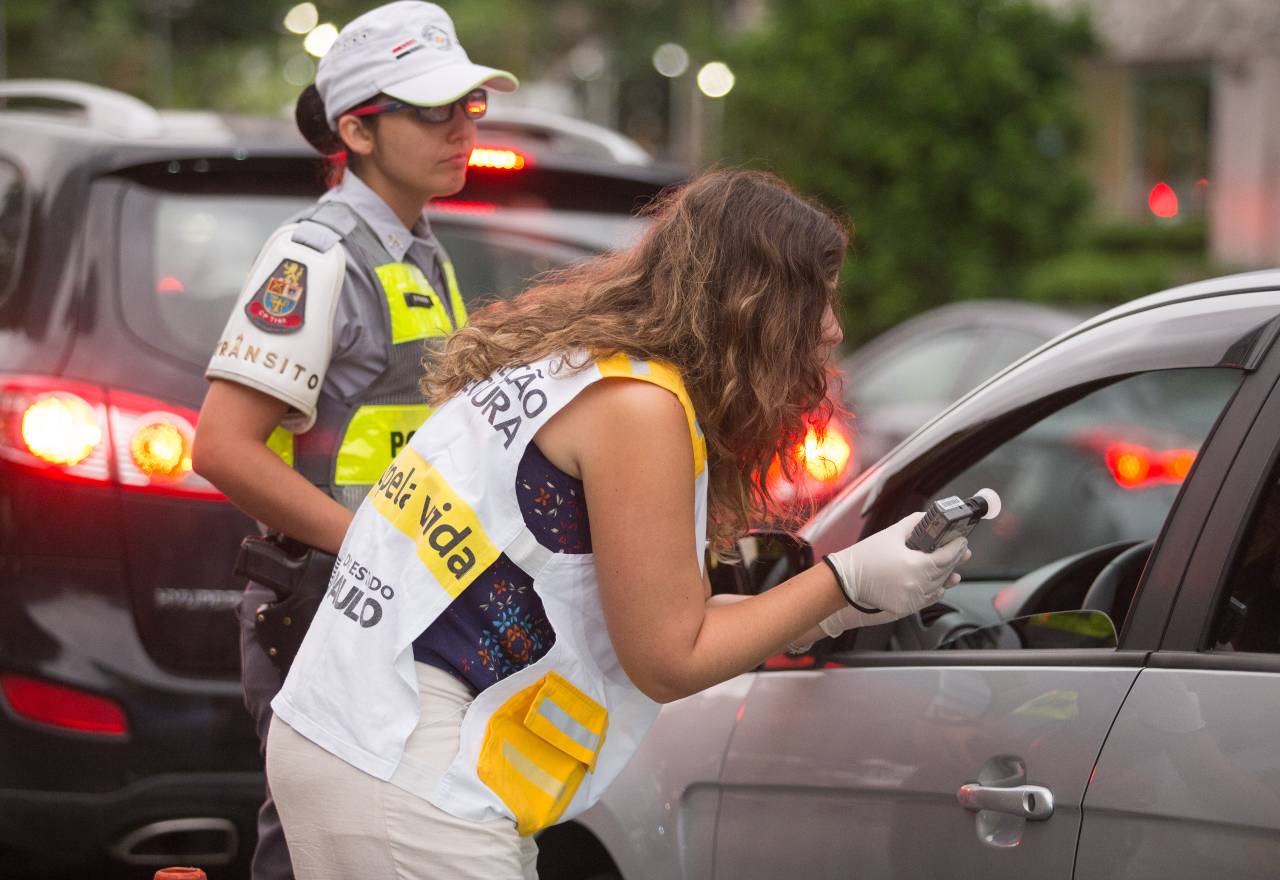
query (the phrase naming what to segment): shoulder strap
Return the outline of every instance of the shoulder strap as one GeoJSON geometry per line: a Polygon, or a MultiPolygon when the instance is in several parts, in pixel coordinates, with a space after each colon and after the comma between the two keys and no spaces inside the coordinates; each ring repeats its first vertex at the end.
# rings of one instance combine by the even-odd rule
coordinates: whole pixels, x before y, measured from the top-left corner
{"type": "Polygon", "coordinates": [[[372,267],[395,262],[390,253],[355,210],[345,203],[334,200],[320,201],[291,218],[298,225],[292,237],[293,241],[321,252],[326,252],[340,241],[345,241],[364,256],[372,267]]]}
{"type": "Polygon", "coordinates": [[[624,377],[651,382],[673,393],[678,399],[686,414],[694,456],[694,471],[695,477],[701,474],[706,466],[706,442],[700,426],[690,397],[678,371],[668,363],[650,360],[642,360],[619,353],[596,361],[596,366],[602,377],[624,377]]]}

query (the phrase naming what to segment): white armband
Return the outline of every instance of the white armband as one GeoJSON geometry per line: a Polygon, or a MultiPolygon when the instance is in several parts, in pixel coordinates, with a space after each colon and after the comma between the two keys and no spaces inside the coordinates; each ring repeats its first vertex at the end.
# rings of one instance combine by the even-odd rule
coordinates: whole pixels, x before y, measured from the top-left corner
{"type": "Polygon", "coordinates": [[[323,253],[291,240],[296,223],[279,228],[267,242],[258,257],[205,372],[206,378],[224,379],[248,386],[288,403],[292,411],[282,420],[285,427],[298,433],[309,429],[315,420],[316,404],[332,352],[334,315],[345,276],[346,250],[338,244],[323,253]]]}

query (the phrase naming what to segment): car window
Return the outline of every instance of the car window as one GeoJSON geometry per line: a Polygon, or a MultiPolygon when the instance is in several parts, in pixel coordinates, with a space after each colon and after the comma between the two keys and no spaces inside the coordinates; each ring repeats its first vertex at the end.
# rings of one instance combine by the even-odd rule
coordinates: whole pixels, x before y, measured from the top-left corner
{"type": "Polygon", "coordinates": [[[1280,467],[1269,481],[1233,563],[1224,600],[1216,615],[1211,636],[1214,651],[1280,653],[1280,467]]]}
{"type": "Polygon", "coordinates": [[[26,211],[27,191],[26,182],[19,168],[8,160],[0,159],[0,302],[5,301],[16,286],[21,269],[23,248],[25,244],[27,225],[26,211]]]}
{"type": "Polygon", "coordinates": [[[127,309],[126,316],[136,325],[153,316],[158,320],[160,334],[150,334],[142,327],[136,328],[174,354],[200,357],[207,361],[258,252],[271,232],[287,217],[306,206],[310,200],[303,197],[237,194],[193,195],[178,193],[156,194],[151,221],[153,247],[150,274],[145,282],[153,312],[146,315],[127,309]]]}
{"type": "Polygon", "coordinates": [[[507,298],[524,289],[534,277],[561,264],[584,258],[584,250],[507,232],[470,226],[455,226],[439,219],[432,219],[433,230],[450,256],[468,304],[473,306],[494,298],[507,298]]]}
{"type": "Polygon", "coordinates": [[[986,486],[998,491],[1004,508],[993,522],[980,524],[969,538],[973,556],[964,573],[967,578],[1012,578],[1067,556],[1112,542],[1154,540],[1200,447],[1240,381],[1241,373],[1231,369],[1210,368],[1139,373],[1091,393],[1047,416],[984,456],[936,491],[934,496],[969,495],[986,486]]]}
{"type": "Polygon", "coordinates": [[[849,380],[850,389],[859,404],[871,407],[904,402],[937,402],[940,406],[954,399],[957,367],[963,364],[973,350],[979,336],[971,331],[956,331],[937,334],[914,343],[908,348],[900,348],[885,356],[849,380]]]}
{"type": "MultiPolygon", "coordinates": [[[[136,187],[126,200],[126,216],[132,227],[122,265],[125,320],[142,339],[199,367],[206,363],[258,251],[274,228],[312,201],[306,196],[235,193],[196,194],[136,187]]],[[[452,260],[469,306],[495,296],[510,296],[522,289],[530,278],[547,269],[587,254],[584,249],[537,237],[473,224],[455,226],[446,220],[433,220],[433,226],[452,260]]]]}

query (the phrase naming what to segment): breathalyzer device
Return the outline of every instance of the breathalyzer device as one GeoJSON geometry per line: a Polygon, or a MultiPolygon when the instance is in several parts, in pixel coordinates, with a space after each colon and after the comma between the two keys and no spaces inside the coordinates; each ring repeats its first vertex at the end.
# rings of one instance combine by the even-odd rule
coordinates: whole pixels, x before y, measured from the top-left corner
{"type": "Polygon", "coordinates": [[[968,500],[953,496],[933,501],[927,509],[925,515],[914,528],[906,543],[909,548],[928,553],[958,537],[967,536],[981,520],[994,518],[1000,513],[1001,501],[996,492],[985,487],[968,500]]]}

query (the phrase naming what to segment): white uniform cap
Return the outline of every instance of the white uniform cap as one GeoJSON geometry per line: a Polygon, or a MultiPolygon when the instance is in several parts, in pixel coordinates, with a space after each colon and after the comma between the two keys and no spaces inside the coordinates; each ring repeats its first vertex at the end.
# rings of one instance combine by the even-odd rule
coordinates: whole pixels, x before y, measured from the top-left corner
{"type": "Polygon", "coordinates": [[[336,131],[338,116],[380,93],[412,105],[427,106],[447,105],[480,86],[510,93],[518,87],[518,79],[508,72],[472,63],[457,38],[452,20],[441,6],[416,0],[397,0],[369,11],[347,24],[319,63],[315,83],[326,110],[328,125],[336,131]]]}

